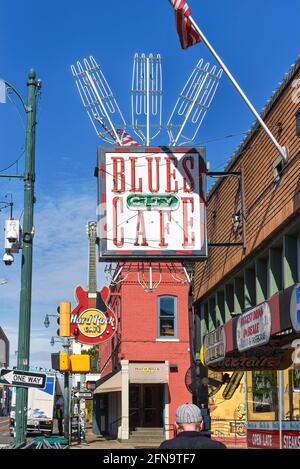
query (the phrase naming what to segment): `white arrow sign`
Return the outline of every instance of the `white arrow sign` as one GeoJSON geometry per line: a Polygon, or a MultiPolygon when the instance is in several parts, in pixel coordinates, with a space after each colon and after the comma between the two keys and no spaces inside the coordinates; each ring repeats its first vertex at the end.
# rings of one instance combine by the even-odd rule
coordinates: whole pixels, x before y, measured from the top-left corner
{"type": "Polygon", "coordinates": [[[1,369],[0,378],[0,384],[11,386],[29,387],[44,388],[46,383],[46,374],[42,373],[37,373],[29,372],[21,370],[13,370],[1,369]]]}
{"type": "Polygon", "coordinates": [[[93,396],[92,392],[76,392],[75,391],[74,396],[81,399],[92,399],[93,397],[93,396]]]}

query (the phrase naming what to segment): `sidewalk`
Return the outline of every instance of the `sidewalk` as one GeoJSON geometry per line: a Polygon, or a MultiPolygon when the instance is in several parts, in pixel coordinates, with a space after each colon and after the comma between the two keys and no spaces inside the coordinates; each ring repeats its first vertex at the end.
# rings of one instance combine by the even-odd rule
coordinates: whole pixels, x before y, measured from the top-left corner
{"type": "MultiPolygon", "coordinates": [[[[86,444],[78,444],[77,442],[71,443],[70,449],[108,449],[112,450],[123,449],[149,449],[153,449],[158,448],[158,446],[145,443],[137,443],[133,444],[128,442],[121,442],[115,439],[107,439],[102,436],[95,435],[92,431],[92,426],[87,424],[85,439],[86,437],[86,444]]],[[[241,444],[242,445],[232,443],[226,443],[227,449],[246,449],[245,445],[241,444]]]]}
{"type": "Polygon", "coordinates": [[[87,443],[83,444],[79,444],[76,442],[71,443],[70,449],[109,449],[113,450],[118,449],[127,449],[148,448],[158,448],[158,446],[145,443],[137,443],[133,444],[128,442],[121,442],[115,439],[107,439],[102,436],[98,436],[93,433],[91,425],[87,425],[86,430],[85,438],[87,443]]]}

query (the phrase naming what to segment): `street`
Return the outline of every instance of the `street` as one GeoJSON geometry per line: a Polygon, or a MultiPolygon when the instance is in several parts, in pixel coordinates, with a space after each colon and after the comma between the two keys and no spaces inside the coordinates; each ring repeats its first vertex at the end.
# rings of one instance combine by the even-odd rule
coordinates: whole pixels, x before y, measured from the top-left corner
{"type": "MultiPolygon", "coordinates": [[[[0,417],[0,449],[5,446],[11,443],[13,439],[14,438],[10,436],[9,431],[9,416],[4,416],[6,417],[0,417]]],[[[53,436],[58,436],[57,420],[54,420],[53,432],[53,436]]],[[[31,442],[34,437],[37,437],[42,435],[38,433],[32,433],[29,438],[28,436],[27,439],[27,443],[31,442]]]]}
{"type": "Polygon", "coordinates": [[[0,417],[0,448],[5,445],[9,444],[12,440],[12,437],[10,437],[9,432],[9,417],[7,416],[3,417],[0,417]]]}

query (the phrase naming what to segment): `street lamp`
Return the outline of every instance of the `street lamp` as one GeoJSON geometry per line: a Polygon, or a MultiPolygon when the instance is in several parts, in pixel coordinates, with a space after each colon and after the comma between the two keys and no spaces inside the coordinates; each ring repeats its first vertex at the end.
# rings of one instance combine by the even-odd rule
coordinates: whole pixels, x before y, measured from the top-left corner
{"type": "Polygon", "coordinates": [[[46,314],[44,321],[44,325],[46,329],[47,328],[50,326],[50,322],[49,317],[58,317],[58,315],[56,315],[46,314]]]}
{"type": "MultiPolygon", "coordinates": [[[[28,103],[27,105],[18,90],[4,79],[0,79],[0,82],[4,83],[6,87],[16,94],[21,102],[27,116],[26,133],[26,141],[25,146],[26,150],[25,167],[24,176],[14,175],[0,174],[0,177],[14,177],[24,180],[24,207],[22,240],[23,244],[22,251],[21,274],[20,306],[19,313],[18,350],[18,369],[25,371],[29,369],[30,339],[31,309],[32,277],[32,261],[33,239],[34,234],[33,217],[35,196],[34,192],[35,170],[35,140],[36,118],[36,100],[37,94],[41,86],[41,82],[36,80],[36,73],[34,69],[30,69],[28,75],[28,103]]],[[[15,412],[16,416],[15,427],[16,430],[14,442],[16,444],[26,442],[27,419],[27,404],[28,388],[17,387],[16,392],[16,407],[15,412]]]]}
{"type": "Polygon", "coordinates": [[[63,343],[63,346],[68,348],[70,347],[70,343],[69,339],[65,340],[64,340],[65,338],[56,337],[52,336],[50,341],[50,345],[53,346],[54,346],[55,342],[59,342],[63,343]]]}

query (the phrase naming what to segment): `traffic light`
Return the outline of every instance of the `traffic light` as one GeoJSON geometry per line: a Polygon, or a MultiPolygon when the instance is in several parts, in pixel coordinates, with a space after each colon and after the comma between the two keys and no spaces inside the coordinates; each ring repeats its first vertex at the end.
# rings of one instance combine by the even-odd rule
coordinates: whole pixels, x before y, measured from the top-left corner
{"type": "Polygon", "coordinates": [[[57,310],[59,317],[57,321],[59,325],[59,329],[57,331],[57,335],[61,336],[62,337],[69,337],[70,335],[70,325],[71,307],[71,303],[67,301],[61,301],[58,306],[57,310]]]}
{"type": "Polygon", "coordinates": [[[59,352],[57,353],[53,353],[51,354],[52,368],[61,372],[65,372],[70,371],[71,364],[70,363],[70,355],[67,354],[69,353],[63,352],[59,352]]]}
{"type": "Polygon", "coordinates": [[[86,354],[69,354],[65,352],[51,353],[51,362],[52,368],[59,371],[63,373],[65,372],[80,373],[90,373],[90,355],[86,354]]]}
{"type": "Polygon", "coordinates": [[[89,373],[90,371],[90,355],[86,354],[72,354],[74,355],[70,355],[71,369],[72,373],[89,373]]]}

